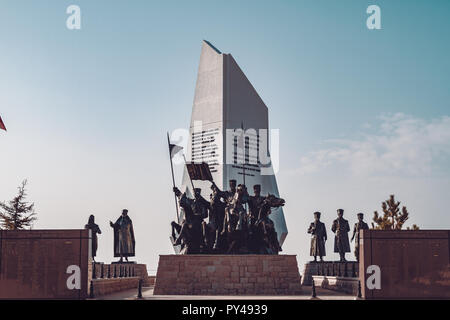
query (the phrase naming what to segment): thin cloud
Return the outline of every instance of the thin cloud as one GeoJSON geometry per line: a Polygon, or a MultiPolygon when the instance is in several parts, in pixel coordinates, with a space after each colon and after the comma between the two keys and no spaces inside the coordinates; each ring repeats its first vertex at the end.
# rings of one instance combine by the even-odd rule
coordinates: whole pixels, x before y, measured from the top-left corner
{"type": "Polygon", "coordinates": [[[382,174],[393,175],[423,175],[432,173],[441,161],[450,161],[450,117],[444,116],[436,119],[428,120],[417,118],[400,113],[380,116],[373,124],[363,126],[363,130],[372,132],[364,132],[357,137],[346,139],[338,139],[328,140],[324,143],[330,146],[309,153],[301,158],[298,172],[303,175],[312,173],[329,168],[344,170],[348,170],[355,175],[378,175],[382,174]]]}

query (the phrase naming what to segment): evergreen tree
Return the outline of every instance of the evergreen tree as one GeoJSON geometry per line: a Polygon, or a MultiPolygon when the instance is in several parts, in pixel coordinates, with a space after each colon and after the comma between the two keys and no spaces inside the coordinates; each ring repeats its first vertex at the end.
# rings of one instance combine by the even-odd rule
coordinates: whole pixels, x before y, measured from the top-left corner
{"type": "Polygon", "coordinates": [[[1,228],[8,230],[17,230],[24,229],[27,227],[31,228],[33,222],[38,219],[35,217],[36,213],[34,211],[34,203],[29,204],[25,200],[27,194],[25,188],[28,180],[24,180],[18,188],[19,191],[17,196],[7,204],[4,202],[0,202],[0,222],[1,228]]]}
{"type": "MultiPolygon", "coordinates": [[[[376,226],[372,222],[372,228],[378,230],[401,230],[405,222],[409,217],[409,213],[404,205],[400,211],[400,202],[395,201],[394,195],[390,195],[389,199],[382,203],[383,216],[380,216],[376,210],[374,213],[373,221],[375,222],[376,226]]],[[[412,230],[419,230],[418,226],[414,224],[412,227],[412,230]]],[[[409,226],[406,230],[410,230],[409,226]]]]}

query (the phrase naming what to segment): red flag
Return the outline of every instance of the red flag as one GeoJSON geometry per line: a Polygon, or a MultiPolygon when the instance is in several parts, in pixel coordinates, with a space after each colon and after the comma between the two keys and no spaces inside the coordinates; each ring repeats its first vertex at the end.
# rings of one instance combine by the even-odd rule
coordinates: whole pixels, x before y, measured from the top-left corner
{"type": "Polygon", "coordinates": [[[0,117],[0,129],[7,131],[6,127],[3,122],[1,116],[0,117]]]}

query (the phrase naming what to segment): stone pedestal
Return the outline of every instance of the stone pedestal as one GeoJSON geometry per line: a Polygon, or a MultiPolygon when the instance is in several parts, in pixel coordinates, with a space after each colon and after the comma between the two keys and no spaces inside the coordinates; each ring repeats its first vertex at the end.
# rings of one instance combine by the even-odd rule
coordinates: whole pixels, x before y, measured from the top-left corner
{"type": "Polygon", "coordinates": [[[96,279],[92,280],[92,289],[94,290],[93,294],[94,298],[97,298],[106,295],[122,291],[133,289],[137,290],[140,278],[138,277],[128,277],[126,278],[110,278],[96,279]]]}
{"type": "Polygon", "coordinates": [[[115,279],[124,278],[137,277],[142,280],[144,286],[148,286],[152,284],[152,281],[148,278],[147,267],[145,264],[129,263],[123,263],[101,264],[97,262],[95,265],[95,271],[93,270],[94,264],[92,263],[89,264],[89,280],[96,280],[115,279]]]}
{"type": "Polygon", "coordinates": [[[309,262],[305,264],[305,266],[302,278],[302,285],[312,286],[312,282],[313,276],[321,276],[344,277],[358,277],[359,267],[359,263],[355,261],[339,262],[326,261],[322,262],[309,262]]]}
{"type": "Polygon", "coordinates": [[[154,290],[154,295],[297,295],[301,294],[301,280],[295,255],[160,255],[154,290]]]}
{"type": "Polygon", "coordinates": [[[326,289],[344,293],[349,294],[356,296],[358,295],[358,286],[359,278],[349,277],[325,276],[313,276],[314,282],[316,287],[320,287],[326,289]]]}

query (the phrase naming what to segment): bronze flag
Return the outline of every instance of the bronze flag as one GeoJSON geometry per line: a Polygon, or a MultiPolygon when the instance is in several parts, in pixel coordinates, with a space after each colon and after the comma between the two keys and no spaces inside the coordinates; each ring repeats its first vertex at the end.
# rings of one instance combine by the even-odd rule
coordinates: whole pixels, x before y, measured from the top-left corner
{"type": "Polygon", "coordinates": [[[204,163],[187,163],[186,166],[191,180],[204,180],[211,181],[213,180],[212,175],[210,171],[208,163],[202,162],[204,163]]]}

